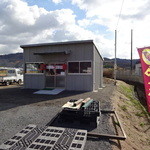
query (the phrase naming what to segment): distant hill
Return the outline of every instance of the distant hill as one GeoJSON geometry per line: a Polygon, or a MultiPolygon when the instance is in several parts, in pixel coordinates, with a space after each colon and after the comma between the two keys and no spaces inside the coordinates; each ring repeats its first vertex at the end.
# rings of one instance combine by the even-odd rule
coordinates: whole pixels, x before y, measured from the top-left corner
{"type": "Polygon", "coordinates": [[[14,54],[0,55],[0,67],[15,67],[16,68],[23,67],[23,53],[12,53],[14,54]]]}
{"type": "MultiPolygon", "coordinates": [[[[131,66],[131,60],[129,59],[121,59],[117,58],[116,60],[117,64],[118,67],[123,68],[130,68],[131,66]]],[[[104,68],[113,68],[114,66],[114,59],[104,58],[104,68]]],[[[135,64],[140,62],[139,59],[133,59],[132,63],[133,65],[133,69],[135,66],[135,64]]]]}
{"type": "MultiPolygon", "coordinates": [[[[24,66],[23,65],[23,53],[12,53],[14,54],[0,55],[0,67],[16,67],[16,68],[24,66]]],[[[130,68],[131,61],[128,59],[121,59],[117,58],[117,66],[123,68],[130,68]]],[[[114,66],[114,59],[104,58],[104,68],[113,68],[114,66]]],[[[139,59],[134,59],[133,61],[133,65],[134,67],[136,63],[139,62],[139,59]]]]}

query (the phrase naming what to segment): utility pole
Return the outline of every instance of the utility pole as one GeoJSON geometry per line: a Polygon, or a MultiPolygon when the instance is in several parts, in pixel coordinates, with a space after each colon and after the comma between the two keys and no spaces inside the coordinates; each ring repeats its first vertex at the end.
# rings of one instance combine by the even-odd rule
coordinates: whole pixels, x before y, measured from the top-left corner
{"type": "Polygon", "coordinates": [[[131,28],[131,73],[132,75],[133,65],[132,58],[133,60],[132,56],[133,46],[133,30],[131,28]]]}
{"type": "Polygon", "coordinates": [[[115,54],[114,67],[114,85],[116,85],[116,77],[117,65],[116,58],[117,44],[117,30],[115,30],[115,54]]]}

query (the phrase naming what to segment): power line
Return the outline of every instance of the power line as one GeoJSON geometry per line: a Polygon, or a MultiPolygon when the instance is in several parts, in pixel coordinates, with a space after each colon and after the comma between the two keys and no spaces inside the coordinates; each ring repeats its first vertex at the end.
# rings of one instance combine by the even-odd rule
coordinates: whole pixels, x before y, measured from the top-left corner
{"type": "Polygon", "coordinates": [[[121,15],[123,7],[124,1],[125,0],[122,0],[121,8],[120,11],[117,23],[116,28],[117,29],[121,15]]]}

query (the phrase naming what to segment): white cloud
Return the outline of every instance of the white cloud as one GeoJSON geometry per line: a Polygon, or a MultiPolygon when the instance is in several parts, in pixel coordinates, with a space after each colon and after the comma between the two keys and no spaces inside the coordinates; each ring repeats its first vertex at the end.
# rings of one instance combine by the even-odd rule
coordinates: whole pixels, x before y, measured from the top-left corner
{"type": "MultiPolygon", "coordinates": [[[[71,0],[72,4],[77,5],[81,9],[85,11],[86,17],[81,20],[77,20],[76,16],[71,9],[63,9],[51,11],[47,11],[46,9],[36,6],[38,5],[30,6],[22,0],[1,0],[0,5],[0,54],[22,51],[19,47],[22,44],[51,42],[56,41],[81,40],[94,39],[96,45],[100,50],[103,57],[114,57],[114,34],[116,27],[122,1],[118,0],[71,0]],[[98,28],[94,29],[95,24],[98,28]]],[[[149,0],[126,0],[123,5],[122,14],[117,28],[118,32],[117,37],[117,57],[124,58],[130,58],[130,43],[130,33],[131,29],[133,29],[133,38],[134,58],[138,58],[136,47],[148,46],[149,42],[150,28],[150,9],[149,0]]],[[[63,3],[63,0],[53,0],[54,4],[63,3]]]]}
{"type": "Polygon", "coordinates": [[[78,20],[79,27],[80,26],[85,28],[92,24],[91,21],[92,20],[85,19],[81,19],[83,20],[78,20]]]}
{"type": "MultiPolygon", "coordinates": [[[[118,33],[117,36],[117,57],[126,58],[130,58],[131,40],[131,29],[133,29],[133,48],[134,53],[133,57],[135,58],[139,58],[136,47],[141,47],[146,46],[144,45],[150,46],[149,41],[150,27],[149,29],[150,23],[150,9],[149,0],[125,0],[123,4],[122,14],[121,15],[118,26],[117,25],[118,18],[120,11],[122,3],[122,1],[118,0],[72,0],[72,4],[76,5],[81,9],[85,10],[86,14],[86,18],[82,20],[78,21],[78,22],[80,26],[88,28],[87,26],[92,23],[93,24],[98,24],[101,26],[105,26],[110,33],[111,31],[113,35],[117,26],[118,33]]],[[[114,39],[112,39],[112,42],[114,42],[114,39]]],[[[105,43],[108,44],[110,43],[105,43]]]]}
{"type": "Polygon", "coordinates": [[[20,44],[30,43],[45,42],[49,42],[53,40],[57,41],[58,40],[52,37],[55,36],[55,32],[61,30],[67,30],[66,26],[70,26],[75,24],[75,15],[74,15],[72,10],[68,9],[64,9],[53,11],[47,11],[43,8],[39,8],[38,6],[29,6],[24,2],[20,0],[1,0],[0,7],[0,44],[3,45],[0,49],[0,54],[7,53],[9,53],[11,49],[13,53],[14,52],[19,49],[20,44]],[[13,43],[13,47],[12,49],[12,45],[13,43]]]}
{"type": "Polygon", "coordinates": [[[43,8],[39,8],[38,6],[28,6],[27,3],[20,0],[1,0],[0,7],[0,35],[1,33],[0,40],[0,53],[2,54],[6,54],[6,53],[22,51],[23,50],[18,47],[23,44],[36,43],[44,43],[56,41],[80,40],[95,39],[99,39],[96,41],[100,41],[101,38],[103,42],[103,36],[99,36],[95,35],[91,31],[87,30],[76,24],[75,16],[72,10],[68,9],[64,9],[52,11],[48,11],[43,8]]]}
{"type": "Polygon", "coordinates": [[[63,1],[61,0],[52,0],[52,2],[54,2],[56,4],[61,3],[63,1]]]}

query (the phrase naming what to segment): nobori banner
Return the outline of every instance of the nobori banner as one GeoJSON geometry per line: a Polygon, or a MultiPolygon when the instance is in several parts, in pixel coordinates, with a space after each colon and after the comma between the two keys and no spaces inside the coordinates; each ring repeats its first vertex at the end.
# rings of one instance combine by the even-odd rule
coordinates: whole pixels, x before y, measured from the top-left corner
{"type": "Polygon", "coordinates": [[[145,89],[147,101],[148,109],[149,113],[150,111],[150,47],[147,47],[143,48],[138,48],[138,52],[140,57],[142,69],[144,82],[145,89]]]}

